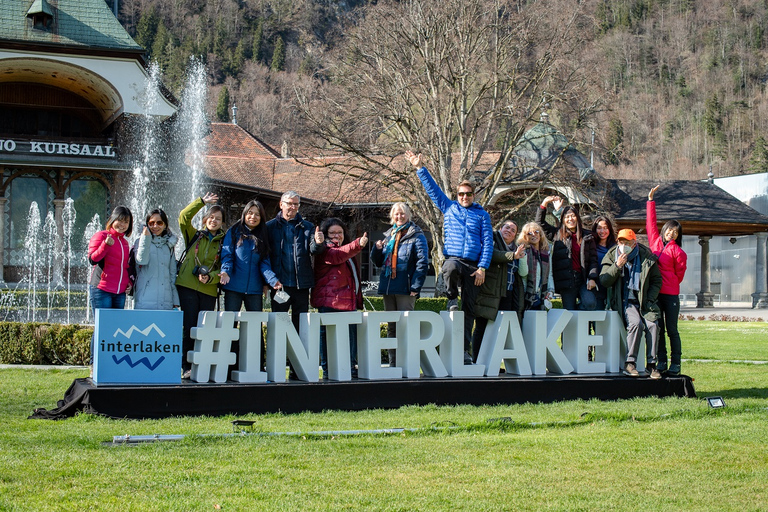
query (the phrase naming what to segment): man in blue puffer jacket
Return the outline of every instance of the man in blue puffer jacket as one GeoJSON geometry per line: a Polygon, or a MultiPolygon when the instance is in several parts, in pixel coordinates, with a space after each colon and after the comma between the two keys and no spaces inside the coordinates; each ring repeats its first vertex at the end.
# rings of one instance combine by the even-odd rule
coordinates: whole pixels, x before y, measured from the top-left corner
{"type": "Polygon", "coordinates": [[[470,346],[475,317],[475,302],[481,286],[485,280],[485,273],[490,264],[493,251],[493,231],[489,214],[478,204],[474,202],[474,185],[468,181],[462,181],[457,188],[457,200],[453,201],[444,193],[423,165],[422,155],[407,151],[405,155],[409,162],[417,168],[417,174],[431,200],[443,214],[444,253],[445,259],[441,271],[447,290],[449,310],[457,310],[458,287],[461,286],[462,310],[465,314],[464,335],[465,363],[471,364],[470,346]]]}

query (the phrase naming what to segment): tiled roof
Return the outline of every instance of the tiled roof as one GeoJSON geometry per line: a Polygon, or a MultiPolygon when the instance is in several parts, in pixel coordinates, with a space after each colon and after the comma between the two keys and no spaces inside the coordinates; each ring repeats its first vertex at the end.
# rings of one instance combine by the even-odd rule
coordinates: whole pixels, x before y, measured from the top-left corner
{"type": "Polygon", "coordinates": [[[225,182],[239,184],[244,186],[270,190],[273,190],[274,160],[227,157],[207,156],[205,164],[205,172],[211,178],[225,182]]]}
{"type": "Polygon", "coordinates": [[[85,47],[141,51],[142,49],[130,36],[114,16],[104,0],[59,0],[55,2],[48,2],[53,13],[53,22],[50,29],[39,29],[33,28],[31,19],[27,18],[27,13],[33,4],[33,0],[0,0],[0,41],[53,44],[67,46],[85,47]]]}
{"type": "Polygon", "coordinates": [[[241,158],[261,158],[276,159],[280,157],[279,153],[257,137],[248,132],[238,125],[230,123],[211,123],[211,133],[206,137],[207,153],[210,156],[229,156],[241,158]]]}

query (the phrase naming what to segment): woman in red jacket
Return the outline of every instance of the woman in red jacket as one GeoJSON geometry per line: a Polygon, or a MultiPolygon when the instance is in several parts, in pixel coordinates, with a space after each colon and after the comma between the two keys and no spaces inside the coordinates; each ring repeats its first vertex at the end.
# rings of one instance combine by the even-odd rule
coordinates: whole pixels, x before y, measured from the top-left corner
{"type": "MultiPolygon", "coordinates": [[[[367,233],[355,240],[350,242],[348,238],[348,231],[344,223],[339,218],[330,218],[325,220],[319,228],[325,240],[326,250],[314,258],[315,285],[312,291],[311,305],[321,313],[332,312],[354,311],[362,308],[362,293],[359,268],[354,259],[368,243],[367,233]]],[[[350,358],[353,377],[357,377],[356,360],[357,350],[356,327],[350,325],[350,358]]],[[[325,326],[321,326],[321,365],[323,369],[323,379],[328,377],[326,338],[325,326]]]]}
{"type": "Polygon", "coordinates": [[[659,323],[658,356],[657,371],[674,376],[681,373],[681,354],[682,350],[678,327],[678,319],[680,311],[679,297],[680,285],[684,277],[687,266],[687,254],[681,249],[683,232],[681,224],[674,220],[667,221],[659,232],[657,222],[654,195],[660,186],[651,189],[648,195],[646,225],[649,245],[654,254],[658,256],[658,265],[662,275],[662,286],[658,298],[658,302],[662,315],[659,323]],[[671,362],[667,371],[667,352],[666,348],[665,331],[670,340],[671,362]]]}
{"type": "MultiPolygon", "coordinates": [[[[130,285],[128,269],[130,247],[126,239],[132,233],[133,219],[130,210],[124,206],[118,206],[113,211],[107,221],[105,230],[95,233],[89,241],[88,257],[93,266],[89,280],[90,301],[95,320],[96,309],[123,309],[126,301],[126,291],[130,285]]],[[[91,361],[93,361],[95,343],[92,339],[91,346],[91,361]]]]}
{"type": "Polygon", "coordinates": [[[94,266],[94,271],[91,276],[90,285],[91,305],[95,313],[95,309],[124,309],[126,297],[126,291],[130,285],[128,270],[130,246],[125,238],[131,236],[133,225],[133,219],[130,210],[124,206],[118,206],[113,211],[107,221],[105,230],[95,233],[89,242],[88,255],[90,261],[94,266]],[[97,265],[101,270],[100,274],[95,270],[97,265]]]}

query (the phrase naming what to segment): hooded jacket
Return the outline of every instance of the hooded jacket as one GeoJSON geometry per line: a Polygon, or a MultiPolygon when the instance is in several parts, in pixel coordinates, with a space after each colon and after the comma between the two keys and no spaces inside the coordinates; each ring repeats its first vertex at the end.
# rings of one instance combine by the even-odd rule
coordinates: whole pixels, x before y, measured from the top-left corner
{"type": "Polygon", "coordinates": [[[221,271],[229,275],[230,279],[228,283],[222,286],[222,290],[254,295],[263,295],[263,287],[265,282],[274,287],[278,281],[271,267],[269,255],[261,255],[255,247],[255,242],[251,236],[241,237],[241,230],[245,228],[239,220],[235,225],[230,228],[225,235],[221,253],[221,271]]]}
{"type": "MultiPolygon", "coordinates": [[[[225,234],[223,229],[219,229],[215,235],[205,229],[203,233],[189,249],[179,270],[176,285],[188,288],[210,296],[218,296],[220,261],[219,251],[225,234]],[[194,266],[202,265],[208,267],[210,271],[210,280],[206,283],[202,283],[193,273],[194,266]]],[[[198,230],[192,224],[192,218],[206,205],[202,199],[197,198],[180,212],[179,223],[186,246],[195,236],[198,230]]]]}
{"type": "Polygon", "coordinates": [[[311,305],[316,308],[325,307],[343,311],[353,311],[362,308],[362,289],[360,281],[360,268],[359,264],[352,265],[355,256],[361,252],[362,248],[359,238],[349,243],[338,247],[329,241],[325,241],[326,249],[322,254],[315,257],[315,279],[316,283],[311,293],[311,305]]]}
{"type": "Polygon", "coordinates": [[[662,277],[662,287],[660,293],[668,295],[679,295],[680,289],[680,285],[684,278],[687,267],[687,255],[674,239],[665,244],[657,226],[657,221],[655,205],[655,201],[647,201],[646,229],[650,248],[658,258],[658,264],[662,277]]]}
{"type": "Polygon", "coordinates": [[[489,214],[478,203],[473,203],[468,207],[463,207],[456,201],[450,200],[433,179],[425,166],[417,170],[417,174],[430,198],[443,214],[444,256],[463,258],[477,263],[478,267],[486,269],[490,266],[493,249],[493,231],[489,214]]]}
{"type": "MultiPolygon", "coordinates": [[[[640,305],[640,311],[646,320],[655,321],[659,318],[660,312],[657,302],[658,295],[662,285],[662,276],[657,264],[657,257],[645,246],[637,243],[639,252],[638,258],[641,265],[640,280],[640,288],[637,299],[640,305]]],[[[616,245],[611,248],[603,259],[600,277],[600,282],[607,290],[607,307],[620,313],[624,319],[623,282],[623,272],[627,265],[619,269],[616,265],[618,245],[616,245]]]]}
{"type": "Polygon", "coordinates": [[[104,261],[103,270],[97,285],[97,289],[116,294],[121,294],[125,292],[130,283],[128,272],[130,248],[123,233],[119,233],[112,228],[94,234],[89,243],[88,254],[90,260],[94,263],[104,261]],[[110,235],[115,242],[111,245],[106,244],[107,235],[110,235]]]}
{"type": "Polygon", "coordinates": [[[159,236],[141,234],[134,244],[134,249],[136,268],[136,279],[134,296],[135,302],[134,309],[169,310],[179,305],[178,292],[175,285],[177,264],[175,254],[175,247],[178,239],[176,235],[169,232],[165,235],[159,236]]]}

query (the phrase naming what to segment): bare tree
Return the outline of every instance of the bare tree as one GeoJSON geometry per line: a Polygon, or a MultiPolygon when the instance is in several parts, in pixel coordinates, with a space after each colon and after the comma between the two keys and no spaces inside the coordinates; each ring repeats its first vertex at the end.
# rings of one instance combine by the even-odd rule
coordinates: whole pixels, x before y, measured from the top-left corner
{"type": "Polygon", "coordinates": [[[573,127],[582,127],[597,105],[579,106],[574,103],[583,100],[585,77],[568,56],[579,43],[586,22],[576,6],[572,12],[549,8],[546,2],[530,2],[525,6],[505,0],[470,2],[463,0],[412,0],[403,2],[383,1],[368,8],[346,34],[346,40],[332,65],[323,71],[331,82],[319,91],[298,90],[299,106],[315,131],[319,149],[346,155],[344,172],[379,182],[383,187],[399,187],[433,235],[435,266],[442,264],[441,214],[428,199],[415,173],[396,157],[409,148],[423,153],[438,184],[450,195],[457,183],[482,171],[486,179],[476,201],[486,205],[509,165],[515,145],[545,103],[562,110],[573,127]]]}

